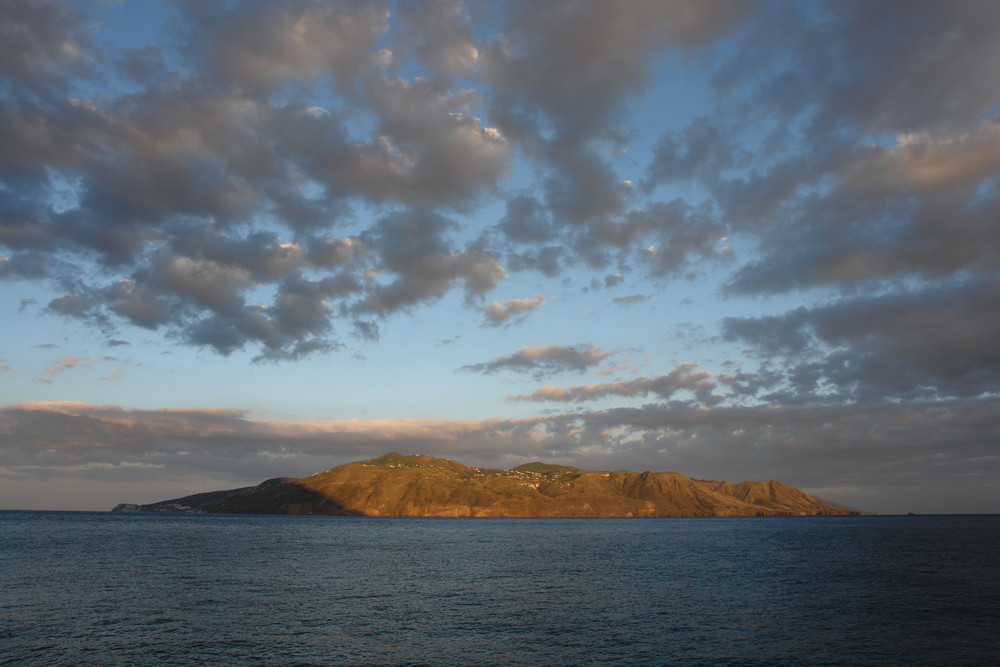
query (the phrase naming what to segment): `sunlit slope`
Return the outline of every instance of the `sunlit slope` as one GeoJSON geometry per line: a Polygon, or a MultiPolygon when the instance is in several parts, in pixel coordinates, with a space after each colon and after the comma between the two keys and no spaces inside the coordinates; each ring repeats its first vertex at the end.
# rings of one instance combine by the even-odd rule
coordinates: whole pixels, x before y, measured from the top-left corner
{"type": "Polygon", "coordinates": [[[225,492],[214,492],[142,506],[119,506],[123,509],[146,511],[195,511],[210,512],[392,516],[501,517],[652,517],[675,516],[835,515],[858,513],[850,509],[833,506],[789,486],[773,481],[732,483],[692,479],[675,472],[590,471],[535,462],[508,470],[477,468],[446,459],[393,453],[369,460],[345,464],[301,479],[280,478],[252,487],[225,492]]]}

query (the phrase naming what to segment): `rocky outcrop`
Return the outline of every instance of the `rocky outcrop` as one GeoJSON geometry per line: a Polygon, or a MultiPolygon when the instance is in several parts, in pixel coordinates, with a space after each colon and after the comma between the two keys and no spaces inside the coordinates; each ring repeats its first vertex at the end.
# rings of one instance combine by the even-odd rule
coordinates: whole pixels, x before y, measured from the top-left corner
{"type": "Polygon", "coordinates": [[[205,493],[146,505],[119,505],[112,511],[174,511],[226,513],[482,517],[621,517],[834,515],[861,514],[856,510],[825,502],[777,481],[731,483],[690,478],[675,472],[588,471],[567,466],[531,463],[507,470],[470,467],[449,459],[392,453],[374,459],[341,465],[303,478],[275,478],[253,487],[205,493]]]}

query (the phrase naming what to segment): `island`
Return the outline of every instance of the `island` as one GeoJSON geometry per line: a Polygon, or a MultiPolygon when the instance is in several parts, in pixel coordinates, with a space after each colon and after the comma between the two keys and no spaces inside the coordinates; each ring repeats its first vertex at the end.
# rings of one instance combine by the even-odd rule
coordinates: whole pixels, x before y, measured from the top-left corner
{"type": "Polygon", "coordinates": [[[798,489],[773,480],[733,482],[696,479],[674,472],[591,471],[573,467],[534,462],[507,469],[480,468],[433,456],[391,453],[372,459],[344,464],[303,478],[274,478],[252,487],[209,492],[148,504],[119,504],[112,511],[316,515],[443,517],[708,517],[852,515],[864,512],[818,499],[798,489]]]}

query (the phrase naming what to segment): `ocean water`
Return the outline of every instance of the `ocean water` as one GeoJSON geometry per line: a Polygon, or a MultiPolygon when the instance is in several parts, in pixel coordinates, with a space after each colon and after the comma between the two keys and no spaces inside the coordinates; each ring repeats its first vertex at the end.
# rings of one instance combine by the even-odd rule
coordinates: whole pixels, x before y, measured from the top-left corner
{"type": "Polygon", "coordinates": [[[0,512],[0,663],[14,665],[564,665],[1000,665],[1000,516],[954,516],[668,519],[442,519],[20,512],[0,512]]]}

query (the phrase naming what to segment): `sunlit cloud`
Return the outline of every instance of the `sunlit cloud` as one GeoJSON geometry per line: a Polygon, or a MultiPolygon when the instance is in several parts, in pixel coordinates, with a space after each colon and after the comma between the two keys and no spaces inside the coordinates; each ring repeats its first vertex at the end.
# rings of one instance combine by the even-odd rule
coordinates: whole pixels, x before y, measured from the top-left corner
{"type": "Polygon", "coordinates": [[[547,301],[543,295],[538,294],[528,298],[514,299],[501,302],[494,301],[483,309],[484,318],[484,326],[502,326],[521,321],[530,312],[544,305],[547,301]]]}

